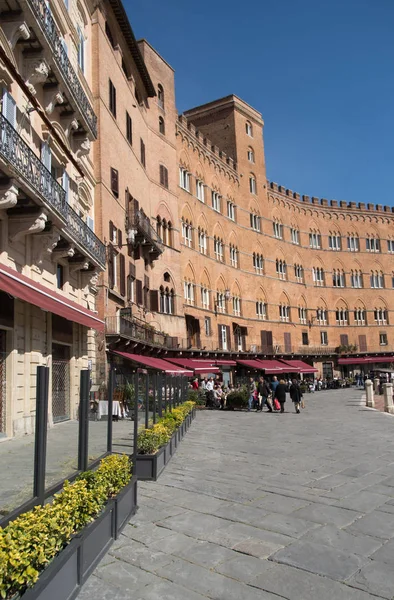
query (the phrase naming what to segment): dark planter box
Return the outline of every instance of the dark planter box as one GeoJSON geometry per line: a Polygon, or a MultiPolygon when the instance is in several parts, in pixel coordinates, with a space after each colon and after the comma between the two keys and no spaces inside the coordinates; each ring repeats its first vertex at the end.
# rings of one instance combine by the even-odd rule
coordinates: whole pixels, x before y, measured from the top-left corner
{"type": "Polygon", "coordinates": [[[129,519],[136,512],[137,488],[137,479],[135,475],[130,482],[115,499],[109,501],[97,519],[76,536],[72,540],[52,561],[40,576],[36,584],[24,593],[21,600],[74,600],[77,596],[80,589],[129,519]]]}
{"type": "Polygon", "coordinates": [[[174,434],[166,445],[159,449],[157,453],[152,455],[137,455],[136,466],[136,475],[139,480],[151,480],[156,481],[175,452],[177,447],[185,434],[191,422],[195,415],[195,410],[185,418],[185,420],[174,434]]]}

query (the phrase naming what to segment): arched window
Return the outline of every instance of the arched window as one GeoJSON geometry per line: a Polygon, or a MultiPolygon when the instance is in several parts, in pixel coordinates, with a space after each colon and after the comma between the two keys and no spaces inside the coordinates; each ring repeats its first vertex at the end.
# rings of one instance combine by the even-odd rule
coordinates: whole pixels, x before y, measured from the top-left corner
{"type": "Polygon", "coordinates": [[[345,274],[343,270],[339,269],[334,269],[333,272],[333,287],[345,287],[345,274]]]}
{"type": "Polygon", "coordinates": [[[347,237],[347,247],[349,251],[358,252],[360,248],[358,235],[354,233],[349,233],[347,237]]]}
{"type": "Polygon", "coordinates": [[[256,231],[260,232],[261,228],[260,220],[260,216],[253,212],[251,212],[250,215],[250,224],[252,229],[256,231]]]}
{"type": "Polygon", "coordinates": [[[273,229],[274,237],[278,238],[279,239],[283,239],[283,226],[279,219],[274,219],[273,224],[273,229]]]}
{"type": "Polygon", "coordinates": [[[299,283],[303,283],[304,279],[304,271],[302,265],[296,264],[294,266],[294,270],[296,281],[299,283]]]}
{"type": "Polygon", "coordinates": [[[253,253],[253,266],[257,274],[262,274],[264,270],[264,262],[263,255],[258,253],[253,253]]]}
{"type": "Polygon", "coordinates": [[[164,135],[165,133],[165,123],[163,117],[160,116],[159,119],[159,132],[164,135]]]}
{"type": "Polygon", "coordinates": [[[156,231],[158,236],[162,239],[163,239],[162,234],[162,221],[160,216],[158,215],[156,219],[156,231]]]}
{"type": "Polygon", "coordinates": [[[230,245],[230,263],[232,267],[238,268],[238,248],[231,244],[230,245]]]}
{"type": "Polygon", "coordinates": [[[337,308],[336,311],[336,321],[337,325],[342,326],[347,326],[349,321],[348,309],[344,308],[337,308]]]}
{"type": "Polygon", "coordinates": [[[309,244],[311,248],[321,248],[321,236],[320,232],[314,229],[311,229],[309,235],[309,244]]]}
{"type": "Polygon", "coordinates": [[[279,278],[284,280],[287,279],[287,266],[285,261],[281,259],[276,259],[276,271],[279,278]]]}
{"type": "Polygon", "coordinates": [[[339,251],[341,250],[341,235],[337,232],[331,232],[330,230],[328,238],[329,248],[330,250],[339,251]]]}
{"type": "Polygon", "coordinates": [[[302,324],[306,324],[307,322],[307,310],[305,307],[301,306],[298,307],[299,322],[302,324]]]}
{"type": "Polygon", "coordinates": [[[313,281],[315,286],[324,286],[324,271],[322,267],[313,267],[312,269],[313,281]]]}
{"type": "Polygon", "coordinates": [[[164,109],[164,90],[161,84],[158,84],[158,104],[160,108],[164,109]]]}
{"type": "Polygon", "coordinates": [[[255,162],[255,158],[254,151],[250,146],[247,153],[248,159],[249,162],[253,163],[255,162]]]}
{"type": "Polygon", "coordinates": [[[286,304],[280,304],[279,307],[279,315],[280,321],[285,322],[289,322],[290,320],[290,306],[286,304]]]}
{"type": "Polygon", "coordinates": [[[366,315],[366,310],[363,308],[359,307],[355,307],[354,312],[354,317],[355,325],[359,326],[363,326],[367,324],[366,315]]]}
{"type": "Polygon", "coordinates": [[[253,137],[253,128],[251,123],[249,122],[251,121],[246,121],[245,126],[246,134],[251,137],[253,137]]]}
{"type": "Polygon", "coordinates": [[[366,236],[366,250],[370,252],[380,252],[380,239],[376,236],[373,234],[366,236]]]}
{"type": "Polygon", "coordinates": [[[322,325],[327,325],[328,323],[328,312],[327,308],[323,307],[319,307],[316,311],[316,316],[317,324],[322,325]]]}
{"type": "Polygon", "coordinates": [[[214,252],[216,260],[223,262],[224,260],[224,245],[223,240],[215,236],[214,237],[214,252]]]}
{"type": "Polygon", "coordinates": [[[384,275],[382,271],[381,271],[375,270],[377,271],[371,271],[370,280],[371,288],[383,288],[385,287],[384,280],[384,275]]]}
{"type": "Polygon", "coordinates": [[[160,312],[166,314],[175,314],[174,299],[175,294],[174,289],[170,289],[168,287],[160,286],[160,312]]]}
{"type": "Polygon", "coordinates": [[[363,278],[362,271],[360,270],[354,269],[356,270],[351,269],[350,279],[351,287],[354,288],[363,288],[363,278]]]}
{"type": "Polygon", "coordinates": [[[206,255],[207,253],[207,242],[208,236],[206,231],[199,227],[198,230],[198,239],[199,249],[200,253],[206,255]]]}
{"type": "Polygon", "coordinates": [[[182,234],[183,242],[186,246],[191,247],[192,247],[192,225],[187,219],[185,220],[182,219],[182,234]]]}
{"type": "Polygon", "coordinates": [[[256,195],[257,193],[257,185],[255,176],[252,174],[250,174],[249,179],[249,183],[250,193],[256,195]]]}
{"type": "Polygon", "coordinates": [[[265,320],[266,318],[267,320],[267,305],[264,301],[260,300],[256,301],[256,314],[257,318],[265,320]]]}
{"type": "Polygon", "coordinates": [[[384,325],[388,324],[388,312],[386,308],[380,307],[379,308],[375,308],[374,313],[374,318],[375,322],[379,325],[384,325]]]}

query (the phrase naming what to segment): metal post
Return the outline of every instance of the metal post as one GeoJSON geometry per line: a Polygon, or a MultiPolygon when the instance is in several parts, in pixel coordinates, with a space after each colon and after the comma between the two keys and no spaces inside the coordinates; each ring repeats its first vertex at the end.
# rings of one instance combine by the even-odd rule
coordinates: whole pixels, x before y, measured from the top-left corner
{"type": "Polygon", "coordinates": [[[139,380],[139,375],[136,370],[134,377],[134,388],[135,392],[134,397],[134,424],[133,447],[133,473],[137,472],[136,471],[137,451],[138,424],[138,402],[139,380]]]}
{"type": "Polygon", "coordinates": [[[78,452],[78,470],[86,471],[88,467],[88,412],[89,402],[90,380],[90,370],[81,370],[80,377],[80,392],[79,415],[79,429],[78,452]]]}
{"type": "Polygon", "coordinates": [[[161,418],[163,413],[162,409],[163,395],[163,379],[161,374],[160,373],[157,375],[158,389],[158,414],[159,418],[161,418]]]}
{"type": "Polygon", "coordinates": [[[112,431],[113,423],[112,419],[113,407],[113,394],[115,382],[115,374],[113,366],[111,362],[110,366],[108,388],[108,410],[107,433],[107,451],[112,453],[112,431]]]}
{"type": "Polygon", "coordinates": [[[168,407],[167,387],[167,376],[164,372],[163,376],[164,394],[164,407],[165,413],[167,413],[168,407]]]}
{"type": "Polygon", "coordinates": [[[158,375],[156,371],[153,376],[153,424],[157,423],[156,422],[156,416],[157,408],[156,403],[157,393],[157,389],[158,375]]]}
{"type": "Polygon", "coordinates": [[[33,491],[34,497],[38,498],[39,502],[43,504],[45,500],[45,485],[46,463],[47,435],[48,407],[49,371],[49,367],[37,366],[36,400],[35,439],[34,468],[34,478],[33,491]]]}
{"type": "Polygon", "coordinates": [[[172,412],[172,389],[173,377],[171,374],[169,380],[170,380],[169,389],[169,411],[172,412]]]}
{"type": "Polygon", "coordinates": [[[148,429],[149,425],[149,378],[150,380],[149,374],[146,374],[145,379],[145,428],[148,429]]]}
{"type": "Polygon", "coordinates": [[[179,406],[180,402],[180,386],[181,380],[180,376],[177,376],[176,381],[176,387],[177,391],[176,394],[176,398],[177,406],[179,406]]]}

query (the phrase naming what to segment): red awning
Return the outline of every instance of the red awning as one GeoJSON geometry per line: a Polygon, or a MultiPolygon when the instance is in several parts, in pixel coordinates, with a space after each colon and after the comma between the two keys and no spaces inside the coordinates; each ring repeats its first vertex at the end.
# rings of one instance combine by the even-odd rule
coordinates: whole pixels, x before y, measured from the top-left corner
{"type": "Polygon", "coordinates": [[[361,364],[384,363],[394,363],[394,356],[388,357],[375,357],[367,356],[369,357],[363,356],[365,357],[347,357],[338,359],[338,364],[345,364],[343,365],[350,364],[350,365],[357,364],[361,364]]]}
{"type": "Polygon", "coordinates": [[[201,360],[186,358],[169,358],[168,361],[175,364],[188,369],[193,370],[195,374],[202,373],[220,373],[220,369],[216,366],[212,366],[213,361],[207,360],[201,360]]]}
{"type": "Polygon", "coordinates": [[[80,305],[67,299],[66,298],[35,281],[2,264],[0,266],[0,289],[14,297],[39,307],[45,311],[53,313],[68,320],[100,331],[104,331],[104,322],[97,317],[97,313],[84,308],[80,305]]]}
{"type": "Polygon", "coordinates": [[[261,367],[265,372],[265,374],[277,374],[286,372],[286,370],[281,362],[277,360],[262,360],[258,359],[258,362],[262,365],[261,367]]]}
{"type": "Polygon", "coordinates": [[[255,359],[252,359],[248,360],[237,360],[236,362],[241,365],[250,368],[250,369],[257,370],[261,371],[263,368],[261,364],[261,361],[255,359]]]}
{"type": "Polygon", "coordinates": [[[193,376],[193,371],[177,367],[171,363],[159,358],[130,353],[118,351],[113,351],[114,354],[119,355],[128,360],[141,364],[148,368],[152,368],[156,370],[162,371],[169,374],[178,375],[193,376]]]}
{"type": "Polygon", "coordinates": [[[215,364],[219,366],[236,366],[236,362],[235,360],[225,359],[218,359],[214,361],[215,364]]]}
{"type": "Polygon", "coordinates": [[[318,370],[312,366],[300,360],[284,360],[280,362],[282,362],[285,366],[289,365],[290,369],[286,369],[286,372],[297,373],[310,374],[318,372],[318,370]]]}

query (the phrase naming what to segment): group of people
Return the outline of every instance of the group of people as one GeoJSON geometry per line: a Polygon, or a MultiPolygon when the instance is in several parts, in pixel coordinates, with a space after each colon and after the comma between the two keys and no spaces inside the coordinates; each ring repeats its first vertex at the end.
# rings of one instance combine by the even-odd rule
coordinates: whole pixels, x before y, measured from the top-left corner
{"type": "Polygon", "coordinates": [[[289,393],[297,414],[300,414],[300,408],[303,404],[302,397],[303,395],[297,380],[295,379],[286,383],[282,378],[279,382],[275,375],[271,382],[266,381],[262,375],[257,383],[253,377],[250,377],[249,388],[248,412],[255,408],[256,412],[263,411],[264,406],[267,406],[268,412],[272,412],[277,410],[284,414],[285,410],[284,407],[286,400],[286,394],[289,393]]]}

